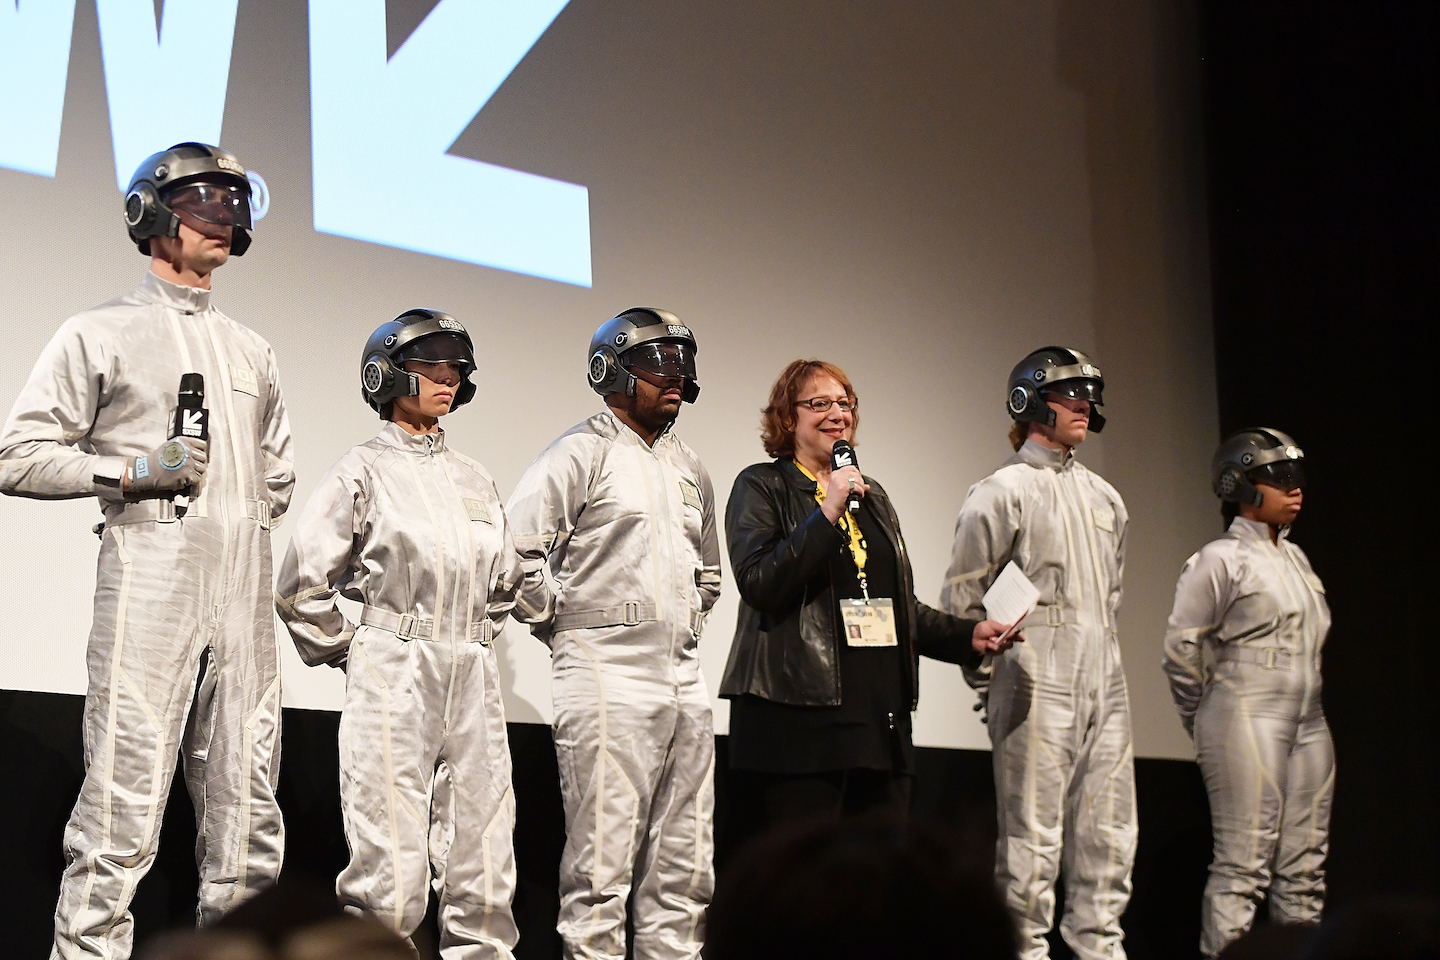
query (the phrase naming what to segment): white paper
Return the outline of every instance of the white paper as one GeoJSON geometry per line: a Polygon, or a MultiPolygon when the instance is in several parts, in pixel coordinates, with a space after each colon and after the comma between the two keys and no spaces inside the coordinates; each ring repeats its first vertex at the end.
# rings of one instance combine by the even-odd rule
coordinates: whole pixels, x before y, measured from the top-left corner
{"type": "Polygon", "coordinates": [[[982,599],[989,618],[1009,626],[1016,625],[1033,611],[1038,604],[1040,593],[1012,560],[1005,567],[982,599]]]}

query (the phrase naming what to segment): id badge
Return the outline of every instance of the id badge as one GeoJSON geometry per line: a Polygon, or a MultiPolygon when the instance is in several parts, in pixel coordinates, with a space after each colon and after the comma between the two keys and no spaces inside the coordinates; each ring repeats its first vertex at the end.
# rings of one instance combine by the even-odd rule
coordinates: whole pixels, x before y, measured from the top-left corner
{"type": "Polygon", "coordinates": [[[896,629],[893,600],[884,598],[873,598],[867,601],[863,599],[841,599],[840,604],[847,645],[853,647],[875,647],[896,646],[898,642],[896,629]]]}

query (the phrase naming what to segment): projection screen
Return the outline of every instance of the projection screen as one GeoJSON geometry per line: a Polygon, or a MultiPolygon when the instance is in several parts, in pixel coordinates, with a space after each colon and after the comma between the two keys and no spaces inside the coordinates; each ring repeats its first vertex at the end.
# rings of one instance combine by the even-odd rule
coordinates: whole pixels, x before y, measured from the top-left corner
{"type": "MultiPolygon", "coordinates": [[[[847,370],[863,402],[857,454],[897,503],[923,602],[936,602],[964,492],[1009,455],[1003,381],[1028,350],[1055,342],[1090,352],[1105,372],[1108,428],[1079,452],[1125,496],[1131,517],[1122,635],[1139,755],[1190,756],[1159,670],[1161,640],[1179,566],[1221,527],[1205,473],[1217,426],[1209,311],[1195,27],[1189,6],[1139,1],[991,0],[886,4],[808,0],[439,0],[48,0],[0,2],[0,307],[7,350],[0,409],[7,412],[41,349],[65,317],[133,288],[148,264],[125,239],[119,184],[145,155],[183,139],[217,140],[243,160],[268,195],[251,250],[215,274],[215,304],[268,339],[277,353],[297,447],[297,511],[333,461],[378,426],[358,392],[359,349],[372,327],[412,306],[437,306],[464,320],[481,346],[478,401],[443,422],[454,445],[488,465],[505,498],[533,457],[561,432],[601,407],[585,381],[585,346],[598,323],[637,303],[675,310],[697,332],[702,395],[677,426],[710,469],[721,511],[736,473],[761,458],[757,414],[779,369],[794,357],[824,357],[847,370]]],[[[95,501],[42,502],[0,499],[0,687],[82,694],[99,515],[95,501]]],[[[925,661],[915,739],[921,745],[987,749],[989,744],[957,667],[925,661]]],[[[499,639],[510,721],[550,722],[548,650],[513,622],[499,639]]],[[[338,670],[304,668],[283,633],[285,705],[336,710],[344,687],[338,670]]],[[[738,603],[725,565],[726,588],[701,642],[707,683],[718,689],[738,603]]],[[[273,534],[277,559],[290,536],[284,523],[273,534]]]]}

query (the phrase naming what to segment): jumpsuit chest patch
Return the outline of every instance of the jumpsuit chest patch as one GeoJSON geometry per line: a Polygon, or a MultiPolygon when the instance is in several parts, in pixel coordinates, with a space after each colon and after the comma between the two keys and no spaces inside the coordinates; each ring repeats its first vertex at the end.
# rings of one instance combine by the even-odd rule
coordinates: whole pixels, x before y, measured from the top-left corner
{"type": "Polygon", "coordinates": [[[1096,528],[1108,532],[1114,532],[1115,527],[1114,522],[1114,514],[1112,510],[1100,508],[1091,508],[1092,518],[1096,528]]]}
{"type": "Polygon", "coordinates": [[[247,367],[242,367],[231,364],[229,366],[233,390],[247,394],[258,399],[258,381],[254,371],[247,367]]]}
{"type": "Polygon", "coordinates": [[[682,499],[687,506],[692,507],[698,511],[703,511],[700,492],[697,486],[689,480],[682,478],[678,481],[682,499]]]}
{"type": "Polygon", "coordinates": [[[489,524],[493,522],[487,505],[483,501],[469,498],[464,498],[463,502],[470,520],[482,522],[489,524]]]}

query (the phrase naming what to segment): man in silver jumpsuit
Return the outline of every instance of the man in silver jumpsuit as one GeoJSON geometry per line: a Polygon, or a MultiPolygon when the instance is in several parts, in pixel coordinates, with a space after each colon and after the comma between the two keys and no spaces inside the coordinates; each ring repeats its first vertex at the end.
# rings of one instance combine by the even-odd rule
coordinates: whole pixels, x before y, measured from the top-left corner
{"type": "Polygon", "coordinates": [[[1324,903],[1324,871],[1335,768],[1334,751],[1321,700],[1321,650],[1331,623],[1324,588],[1303,551],[1288,539],[1289,527],[1300,511],[1304,481],[1301,450],[1288,435],[1265,427],[1238,431],[1219,446],[1212,462],[1212,483],[1232,519],[1227,532],[1190,557],[1181,572],[1165,639],[1163,666],[1183,723],[1193,736],[1210,801],[1214,852],[1202,908],[1201,952],[1210,958],[1250,928],[1260,900],[1268,895],[1270,919],[1284,923],[1318,923],[1324,903]]]}
{"type": "Polygon", "coordinates": [[[1075,460],[1073,451],[1090,430],[1101,431],[1102,373],[1084,354],[1062,347],[1046,347],[1027,356],[1011,373],[1007,398],[1015,455],[969,491],[959,513],[952,562],[941,596],[942,607],[957,617],[984,618],[983,595],[1011,560],[1040,591],[1039,607],[1022,622],[1027,640],[965,675],[988,709],[998,815],[997,878],[1018,925],[1023,959],[1047,957],[1046,935],[1054,922],[1055,880],[1063,872],[1066,896],[1060,933],[1081,960],[1124,958],[1120,920],[1129,899],[1137,836],[1130,715],[1116,627],[1128,520],[1122,499],[1110,484],[1075,460]]]}
{"type": "Polygon", "coordinates": [[[521,590],[520,605],[537,611],[554,602],[553,616],[534,629],[552,648],[555,739],[568,839],[561,863],[559,928],[566,958],[624,958],[626,902],[634,887],[634,956],[646,960],[699,957],[705,912],[713,887],[713,736],[711,706],[696,652],[704,618],[720,591],[720,556],[710,478],[693,451],[670,431],[681,405],[697,396],[693,333],[670,312],[635,307],[599,327],[589,347],[589,383],[606,401],[607,409],[569,430],[540,455],[521,480],[506,509],[526,571],[540,570],[544,579],[521,590]]]}
{"type": "Polygon", "coordinates": [[[198,827],[199,920],[203,925],[279,875],[284,831],[274,794],[279,765],[280,681],[271,600],[270,528],[288,507],[294,481],[290,432],[273,352],[263,339],[211,306],[211,272],[250,245],[249,183],[238,160],[214,146],[183,143],[145,160],[132,182],[124,209],[130,236],[151,259],[151,271],[134,291],[66,320],[39,358],[0,435],[0,491],[42,499],[98,497],[105,515],[87,661],[89,677],[84,718],[86,778],[65,832],[65,857],[52,957],[122,959],[130,953],[134,888],[151,866],[178,750],[182,754],[198,827]],[[180,377],[200,373],[208,392],[208,440],[172,436],[180,377]]]}

